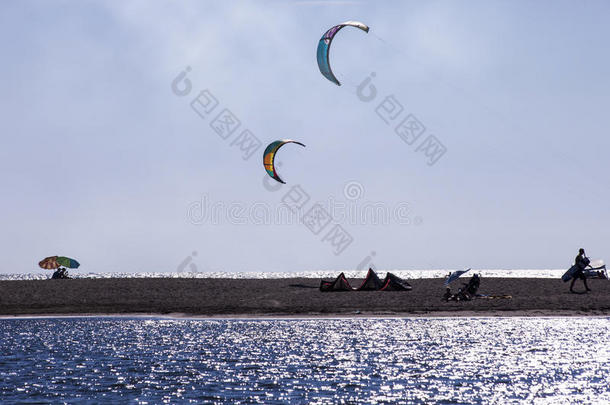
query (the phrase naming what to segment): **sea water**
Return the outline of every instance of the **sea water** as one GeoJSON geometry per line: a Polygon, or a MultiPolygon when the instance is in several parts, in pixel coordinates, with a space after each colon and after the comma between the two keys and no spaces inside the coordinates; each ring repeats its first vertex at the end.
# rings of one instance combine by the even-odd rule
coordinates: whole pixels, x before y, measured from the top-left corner
{"type": "Polygon", "coordinates": [[[91,318],[41,318],[0,320],[0,402],[137,403],[409,403],[608,403],[610,399],[610,318],[488,318],[217,320],[95,317],[91,318]]]}
{"type": "MultiPolygon", "coordinates": [[[[83,270],[69,270],[70,277],[75,278],[196,278],[258,279],[305,278],[312,278],[316,279],[325,278],[334,279],[339,273],[344,272],[347,278],[365,278],[367,270],[318,270],[291,272],[249,271],[243,272],[233,271],[229,272],[223,271],[200,271],[194,272],[186,271],[164,272],[87,272],[83,270]]],[[[465,274],[464,277],[476,273],[486,278],[492,277],[507,278],[560,278],[565,273],[567,269],[478,269],[465,274]]],[[[390,269],[389,271],[402,278],[412,279],[443,278],[456,269],[416,270],[390,269]]],[[[39,269],[36,273],[0,274],[0,280],[34,280],[47,279],[51,277],[52,271],[39,269]]],[[[381,275],[385,274],[386,270],[378,270],[381,275]]]]}

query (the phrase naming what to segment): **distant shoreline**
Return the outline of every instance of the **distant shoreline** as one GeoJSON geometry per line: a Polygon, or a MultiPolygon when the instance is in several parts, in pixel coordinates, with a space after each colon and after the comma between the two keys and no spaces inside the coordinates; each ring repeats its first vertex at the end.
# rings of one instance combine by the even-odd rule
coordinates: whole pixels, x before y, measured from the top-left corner
{"type": "MultiPolygon", "coordinates": [[[[320,280],[308,278],[256,279],[216,279],[142,278],[0,281],[0,317],[7,319],[19,317],[107,316],[212,319],[306,319],[341,318],[505,317],[610,316],[610,282],[606,280],[588,280],[593,292],[581,295],[569,293],[569,284],[556,279],[484,278],[478,293],[490,295],[511,295],[511,299],[480,299],[462,302],[444,302],[441,298],[444,292],[443,279],[421,279],[409,280],[414,290],[407,292],[362,292],[358,291],[323,293],[318,290],[320,280]]],[[[358,286],[361,280],[349,279],[353,286],[358,286]]],[[[583,290],[582,282],[577,280],[576,289],[583,290]]],[[[461,285],[459,280],[452,285],[454,291],[461,285]]]]}
{"type": "MultiPolygon", "coordinates": [[[[80,269],[76,270],[69,270],[70,276],[77,279],[102,279],[125,278],[212,278],[229,279],[263,279],[304,278],[308,279],[333,278],[340,272],[344,272],[348,278],[358,278],[365,277],[367,270],[316,270],[291,272],[271,271],[248,271],[226,272],[202,271],[189,272],[185,271],[167,272],[87,272],[80,269]]],[[[471,270],[466,276],[476,273],[488,278],[540,278],[559,279],[568,268],[563,269],[481,269],[471,270]]],[[[446,269],[396,269],[390,271],[397,276],[408,279],[430,279],[446,277],[452,270],[446,269]]],[[[45,280],[50,279],[52,272],[43,270],[33,273],[0,273],[0,281],[45,280]]],[[[382,278],[385,270],[379,272],[382,278]]]]}
{"type": "Polygon", "coordinates": [[[177,313],[173,314],[117,313],[105,313],[38,314],[0,315],[0,320],[21,319],[60,319],[93,318],[150,319],[175,320],[298,320],[310,320],[323,319],[327,320],[342,319],[416,319],[428,318],[451,319],[461,318],[478,319],[501,318],[534,318],[547,319],[581,317],[606,319],[610,316],[610,311],[594,314],[589,312],[573,311],[558,311],[523,310],[519,311],[466,311],[415,313],[397,313],[390,315],[369,314],[365,313],[355,314],[341,314],[331,315],[327,314],[295,315],[285,315],[279,316],[271,314],[267,315],[257,315],[239,314],[218,316],[212,315],[183,314],[177,313]]]}

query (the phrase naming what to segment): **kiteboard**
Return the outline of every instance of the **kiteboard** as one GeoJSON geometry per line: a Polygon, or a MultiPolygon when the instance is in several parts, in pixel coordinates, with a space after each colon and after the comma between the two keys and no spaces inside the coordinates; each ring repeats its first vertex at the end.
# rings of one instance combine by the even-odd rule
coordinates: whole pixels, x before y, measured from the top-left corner
{"type": "MultiPolygon", "coordinates": [[[[574,276],[574,274],[579,270],[578,266],[574,265],[563,274],[562,279],[565,282],[570,281],[574,276]]],[[[588,278],[592,278],[597,275],[597,271],[606,269],[605,265],[600,267],[587,269],[588,270],[583,270],[586,277],[588,278]]]]}
{"type": "Polygon", "coordinates": [[[564,282],[566,282],[572,279],[575,273],[578,271],[579,267],[575,265],[574,265],[568,269],[563,275],[562,277],[561,277],[564,282]]]}
{"type": "MultiPolygon", "coordinates": [[[[579,270],[579,266],[575,264],[563,274],[562,279],[565,283],[566,282],[573,278],[575,273],[579,270]]],[[[585,257],[584,256],[584,260],[585,268],[588,267],[590,263],[591,262],[589,258],[585,257]]]]}

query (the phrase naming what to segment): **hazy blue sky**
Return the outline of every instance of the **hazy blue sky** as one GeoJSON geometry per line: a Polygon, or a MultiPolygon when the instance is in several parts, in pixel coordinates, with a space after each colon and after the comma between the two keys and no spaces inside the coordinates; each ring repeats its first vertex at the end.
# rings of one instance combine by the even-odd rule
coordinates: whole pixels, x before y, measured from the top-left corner
{"type": "Polygon", "coordinates": [[[0,128],[2,139],[0,155],[2,273],[37,271],[38,260],[57,253],[78,258],[84,271],[172,271],[195,250],[193,262],[199,271],[293,271],[323,269],[354,269],[373,251],[377,269],[449,268],[560,268],[568,266],[581,246],[593,258],[609,257],[608,121],[610,100],[609,3],[605,1],[413,1],[409,2],[309,1],[212,2],[136,1],[0,1],[0,128]],[[330,223],[316,234],[294,218],[288,221],[284,202],[297,185],[310,196],[305,212],[319,202],[331,213],[330,223]],[[370,34],[348,27],[338,34],[330,51],[333,68],[344,85],[338,88],[319,73],[315,57],[318,40],[327,28],[347,20],[359,20],[371,26],[370,34]],[[297,139],[308,146],[286,145],[277,156],[286,185],[278,190],[263,186],[262,152],[266,143],[283,138],[297,139]],[[417,141],[409,146],[393,130],[410,113],[427,128],[417,141]],[[225,141],[209,126],[225,107],[242,123],[225,141]],[[433,166],[418,146],[433,134],[448,150],[433,166]],[[219,104],[203,119],[190,106],[205,89],[219,104]],[[246,128],[263,144],[245,161],[238,140],[246,128]],[[191,93],[180,97],[172,91],[172,82],[188,65],[191,93]],[[361,101],[356,87],[372,73],[377,96],[370,102],[361,101]],[[383,121],[377,107],[390,95],[404,110],[383,121]],[[336,247],[328,240],[340,225],[352,242],[336,247]],[[378,212],[375,224],[368,215],[373,205],[378,212]]]}

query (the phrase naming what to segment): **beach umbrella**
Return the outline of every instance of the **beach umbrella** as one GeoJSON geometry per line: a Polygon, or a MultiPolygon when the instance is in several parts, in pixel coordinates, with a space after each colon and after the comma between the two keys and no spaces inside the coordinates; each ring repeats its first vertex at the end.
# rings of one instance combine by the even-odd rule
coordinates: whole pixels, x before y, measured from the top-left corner
{"type": "Polygon", "coordinates": [[[44,269],[53,270],[63,266],[67,268],[72,268],[77,269],[80,265],[76,260],[66,257],[56,256],[52,256],[46,258],[39,262],[39,266],[44,269]]]}
{"type": "Polygon", "coordinates": [[[76,269],[80,266],[79,262],[71,258],[65,257],[57,257],[56,261],[57,261],[58,264],[67,268],[76,269]]]}
{"type": "Polygon", "coordinates": [[[39,266],[44,269],[51,270],[56,269],[61,266],[57,263],[57,256],[51,256],[53,257],[48,257],[39,262],[39,266]]]}
{"type": "Polygon", "coordinates": [[[445,285],[447,285],[456,280],[462,275],[472,269],[470,269],[469,267],[469,269],[456,271],[450,274],[450,275],[446,280],[444,284],[445,285]]]}

